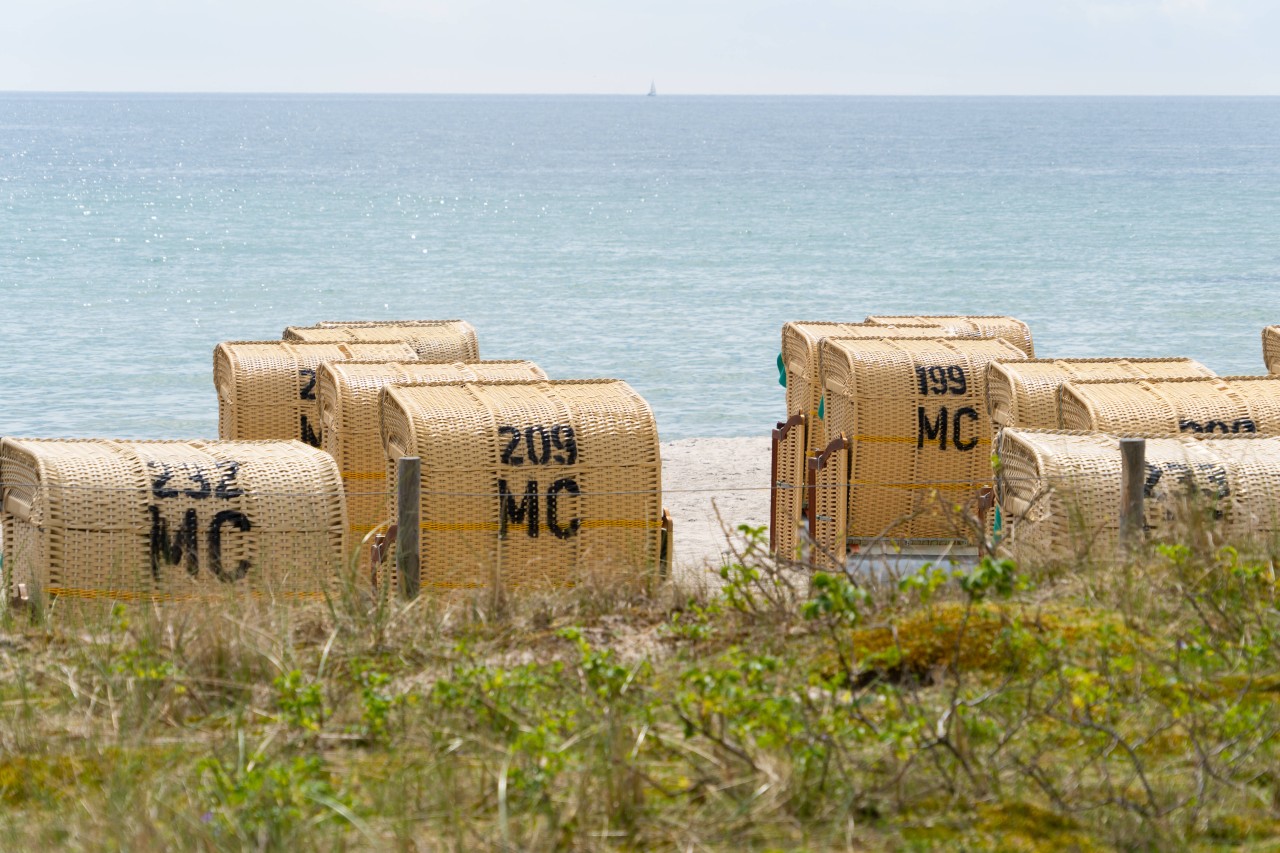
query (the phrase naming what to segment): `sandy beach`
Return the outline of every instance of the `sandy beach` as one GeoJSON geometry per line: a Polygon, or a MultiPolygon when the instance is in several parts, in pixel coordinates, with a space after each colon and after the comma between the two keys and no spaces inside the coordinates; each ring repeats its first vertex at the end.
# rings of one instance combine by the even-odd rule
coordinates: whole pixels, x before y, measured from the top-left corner
{"type": "Polygon", "coordinates": [[[692,438],[662,444],[664,504],[673,517],[675,538],[675,570],[690,577],[717,568],[729,548],[724,527],[732,531],[740,524],[759,526],[768,525],[769,507],[770,451],[768,435],[740,438],[692,438]]]}

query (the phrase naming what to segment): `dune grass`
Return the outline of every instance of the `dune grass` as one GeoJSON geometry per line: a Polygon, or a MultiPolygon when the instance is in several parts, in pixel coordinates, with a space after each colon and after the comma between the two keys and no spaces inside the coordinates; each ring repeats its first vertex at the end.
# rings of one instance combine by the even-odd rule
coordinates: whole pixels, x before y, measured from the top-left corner
{"type": "Polygon", "coordinates": [[[969,568],[931,566],[904,577],[809,573],[766,558],[758,530],[742,529],[736,559],[711,583],[591,583],[567,591],[385,602],[355,587],[322,604],[279,605],[232,597],[213,603],[53,606],[52,611],[9,611],[0,636],[0,843],[2,849],[649,849],[1280,849],[1280,653],[1275,550],[1230,548],[1203,534],[1103,564],[1029,567],[991,559],[969,568]]]}

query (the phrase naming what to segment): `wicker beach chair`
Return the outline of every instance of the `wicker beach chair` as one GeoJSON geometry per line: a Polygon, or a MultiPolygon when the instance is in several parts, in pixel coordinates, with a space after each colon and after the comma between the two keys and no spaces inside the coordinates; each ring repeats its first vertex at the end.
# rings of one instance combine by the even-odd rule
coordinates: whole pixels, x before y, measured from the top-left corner
{"type": "Polygon", "coordinates": [[[864,338],[918,337],[925,336],[947,337],[952,335],[940,326],[924,324],[893,326],[882,324],[811,321],[796,321],[785,323],[782,329],[781,356],[785,375],[787,417],[805,413],[807,421],[806,452],[825,447],[828,441],[820,384],[819,343],[826,337],[864,338]]]}
{"type": "Polygon", "coordinates": [[[10,595],[115,599],[120,601],[195,598],[239,587],[272,598],[318,598],[333,591],[341,576],[346,524],[344,494],[337,466],[328,454],[295,441],[259,442],[66,440],[4,438],[0,444],[5,570],[10,595]]]}
{"type": "Polygon", "coordinates": [[[1059,396],[1061,428],[1124,434],[1223,433],[1280,433],[1280,376],[1242,376],[1129,380],[1073,380],[1062,385],[1059,396]]]}
{"type": "MultiPolygon", "coordinates": [[[[1002,549],[1021,561],[1111,562],[1117,557],[1123,469],[1118,436],[1096,432],[1042,431],[1007,428],[1001,432],[999,452],[1002,463],[996,484],[1002,517],[1002,549]]],[[[1251,434],[1183,434],[1144,437],[1146,463],[1144,525],[1148,537],[1157,541],[1184,535],[1196,512],[1211,525],[1218,542],[1271,541],[1280,530],[1280,437],[1251,434]]]]}
{"type": "Polygon", "coordinates": [[[1001,338],[1014,345],[1029,359],[1035,357],[1034,347],[1030,330],[1026,323],[1010,316],[998,315],[873,315],[866,318],[867,323],[896,325],[911,324],[925,324],[941,326],[956,337],[1001,338]]]}
{"type": "Polygon", "coordinates": [[[828,430],[847,439],[847,465],[836,460],[833,489],[847,488],[847,513],[838,514],[838,494],[829,508],[819,507],[819,518],[830,515],[831,532],[823,536],[822,545],[839,554],[846,540],[892,539],[949,543],[972,541],[972,532],[957,526],[957,516],[940,510],[967,505],[992,478],[990,434],[984,402],[987,367],[992,361],[1020,359],[1022,351],[1004,339],[906,338],[859,340],[828,338],[821,343],[822,383],[828,406],[828,430]]]}
{"type": "Polygon", "coordinates": [[[883,324],[812,321],[787,322],[783,327],[780,359],[785,379],[788,418],[779,424],[775,433],[773,490],[770,513],[770,548],[783,559],[793,559],[798,555],[799,531],[805,526],[806,468],[808,457],[829,444],[820,378],[819,344],[825,337],[875,338],[935,336],[946,337],[953,334],[942,326],[918,325],[891,326],[883,324]]]}
{"type": "Polygon", "coordinates": [[[220,343],[214,350],[214,380],[219,406],[219,437],[224,440],[273,440],[296,439],[316,447],[321,446],[322,434],[316,392],[316,371],[324,361],[358,358],[372,358],[415,361],[418,353],[405,341],[369,341],[332,343],[288,341],[232,341],[220,343]]]}
{"type": "Polygon", "coordinates": [[[356,541],[390,517],[392,505],[387,489],[387,462],[381,438],[380,397],[382,388],[391,384],[418,383],[433,381],[481,381],[547,378],[541,368],[529,361],[485,361],[469,363],[393,362],[363,359],[323,363],[318,369],[316,386],[323,436],[322,447],[337,460],[346,486],[350,529],[356,541]]]}
{"type": "Polygon", "coordinates": [[[283,340],[322,342],[381,341],[394,340],[407,342],[413,346],[419,360],[438,362],[477,361],[480,357],[476,332],[470,324],[461,320],[449,320],[435,321],[328,321],[312,326],[291,326],[284,329],[283,340]]]}
{"type": "Polygon", "coordinates": [[[409,454],[421,458],[421,589],[518,588],[577,585],[593,574],[613,583],[649,576],[658,569],[662,547],[661,464],[656,426],[649,405],[625,382],[610,380],[433,383],[386,386],[381,393],[382,434],[392,484],[396,459],[409,454]]]}
{"type": "Polygon", "coordinates": [[[1186,358],[1079,358],[1075,359],[1031,359],[1009,362],[993,362],[989,368],[987,379],[987,406],[993,431],[1006,427],[1029,429],[1059,429],[1058,393],[1062,384],[1070,380],[1109,379],[1114,380],[1203,376],[1214,376],[1213,371],[1196,361],[1186,358]]]}

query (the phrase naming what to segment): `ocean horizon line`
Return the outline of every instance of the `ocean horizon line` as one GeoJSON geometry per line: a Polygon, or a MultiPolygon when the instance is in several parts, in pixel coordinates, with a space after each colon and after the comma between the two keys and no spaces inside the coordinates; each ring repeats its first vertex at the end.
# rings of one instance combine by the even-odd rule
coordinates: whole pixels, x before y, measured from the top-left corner
{"type": "MultiPolygon", "coordinates": [[[[334,98],[364,97],[377,98],[454,98],[477,97],[510,98],[646,98],[648,93],[643,90],[610,92],[486,92],[448,91],[430,92],[286,90],[155,90],[133,89],[120,90],[64,89],[0,89],[0,96],[39,96],[173,97],[311,97],[334,98]]],[[[805,93],[759,93],[681,92],[660,92],[658,98],[723,98],[727,99],[768,98],[911,100],[1158,100],[1176,99],[1197,100],[1280,100],[1280,94],[1198,93],[805,93]]]]}

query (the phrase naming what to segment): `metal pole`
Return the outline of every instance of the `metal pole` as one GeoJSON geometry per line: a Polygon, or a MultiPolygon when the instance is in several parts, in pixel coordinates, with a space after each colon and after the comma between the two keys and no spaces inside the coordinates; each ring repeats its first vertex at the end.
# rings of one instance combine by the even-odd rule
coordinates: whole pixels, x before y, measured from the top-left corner
{"type": "Polygon", "coordinates": [[[421,464],[420,457],[406,456],[397,459],[397,510],[396,565],[402,596],[409,599],[416,598],[420,589],[420,506],[421,464]]]}
{"type": "Polygon", "coordinates": [[[1122,478],[1120,520],[1120,542],[1124,548],[1135,548],[1142,540],[1144,532],[1145,439],[1137,438],[1122,438],[1119,442],[1122,464],[1122,478]]]}

